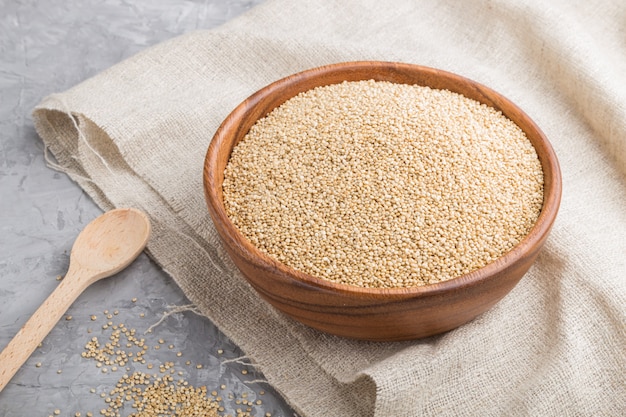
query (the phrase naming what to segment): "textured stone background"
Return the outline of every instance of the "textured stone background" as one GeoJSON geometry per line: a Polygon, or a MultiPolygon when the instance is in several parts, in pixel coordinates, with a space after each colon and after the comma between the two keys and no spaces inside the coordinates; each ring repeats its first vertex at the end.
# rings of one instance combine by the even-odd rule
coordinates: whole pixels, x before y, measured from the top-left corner
{"type": "MultiPolygon", "coordinates": [[[[65,175],[46,167],[43,146],[34,129],[30,113],[41,98],[50,93],[62,91],[151,45],[188,31],[214,27],[244,12],[263,0],[168,1],[164,0],[56,0],[38,1],[0,0],[0,348],[4,347],[58,283],[56,276],[65,274],[73,241],[81,229],[102,211],[65,175]]],[[[171,305],[182,305],[188,302],[173,282],[144,255],[118,276],[94,284],[71,307],[72,320],[60,322],[0,395],[0,416],[48,416],[57,408],[63,416],[74,416],[75,411],[99,413],[106,405],[99,395],[89,392],[92,387],[100,393],[113,387],[122,372],[103,374],[93,362],[80,358],[85,344],[93,336],[103,337],[104,310],[119,311],[112,321],[122,322],[142,333],[171,305]],[[98,315],[98,320],[90,321],[91,314],[98,315]]],[[[293,415],[282,399],[264,383],[245,384],[250,380],[262,378],[252,367],[223,361],[241,356],[241,352],[207,320],[190,312],[172,315],[145,337],[152,347],[164,338],[165,345],[174,344],[176,349],[150,350],[145,357],[156,366],[166,361],[176,361],[190,383],[218,390],[221,384],[227,385],[226,393],[249,393],[248,399],[262,399],[263,404],[254,410],[257,416],[270,412],[274,416],[293,415]],[[183,365],[186,360],[205,365],[202,370],[183,365]],[[181,350],[184,356],[177,358],[173,352],[181,350]]],[[[232,412],[240,406],[227,400],[224,406],[232,412]]]]}

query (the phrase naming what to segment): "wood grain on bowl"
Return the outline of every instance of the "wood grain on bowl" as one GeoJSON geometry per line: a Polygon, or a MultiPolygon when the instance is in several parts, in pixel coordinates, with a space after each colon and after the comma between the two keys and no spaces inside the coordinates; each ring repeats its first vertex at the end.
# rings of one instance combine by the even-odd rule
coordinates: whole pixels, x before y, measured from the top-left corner
{"type": "Polygon", "coordinates": [[[559,207],[561,192],[561,179],[557,158],[548,140],[532,120],[513,103],[489,88],[460,76],[443,71],[409,64],[365,61],[336,64],[305,71],[282,79],[258,91],[233,110],[216,132],[207,152],[204,169],[204,191],[210,215],[226,250],[244,276],[261,296],[279,310],[307,325],[332,334],[359,339],[384,341],[413,339],[437,334],[460,326],[491,307],[513,288],[534,262],[551,229],[559,207]],[[377,289],[338,284],[297,271],[276,261],[256,248],[233,226],[224,209],[222,190],[224,171],[233,148],[247,133],[255,122],[295,95],[318,86],[369,79],[398,83],[423,85],[458,93],[499,110],[522,129],[535,148],[543,169],[544,179],[544,202],[538,220],[527,236],[512,250],[492,263],[473,272],[448,281],[418,287],[377,289]]]}

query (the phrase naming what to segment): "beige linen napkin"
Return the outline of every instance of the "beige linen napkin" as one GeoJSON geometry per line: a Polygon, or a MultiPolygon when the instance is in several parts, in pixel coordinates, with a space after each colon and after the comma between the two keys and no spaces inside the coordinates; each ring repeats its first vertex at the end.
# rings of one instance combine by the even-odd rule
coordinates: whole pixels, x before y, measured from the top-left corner
{"type": "Polygon", "coordinates": [[[154,236],[148,247],[150,254],[176,281],[195,304],[247,353],[255,364],[298,411],[307,416],[609,416],[626,415],[626,64],[626,2],[620,1],[469,0],[377,1],[314,0],[310,1],[271,0],[216,30],[192,32],[151,48],[62,93],[45,98],[34,112],[37,130],[62,167],[105,209],[117,206],[136,206],[148,212],[154,223],[154,236]],[[266,84],[296,71],[334,62],[367,59],[402,61],[445,69],[486,84],[513,100],[539,124],[554,146],[561,163],[564,182],[561,211],[551,235],[538,260],[516,288],[496,306],[467,325],[443,335],[412,342],[371,344],[325,335],[294,322],[263,303],[239,275],[220,246],[205,207],[202,185],[202,162],[211,137],[222,120],[243,99],[266,84]]]}

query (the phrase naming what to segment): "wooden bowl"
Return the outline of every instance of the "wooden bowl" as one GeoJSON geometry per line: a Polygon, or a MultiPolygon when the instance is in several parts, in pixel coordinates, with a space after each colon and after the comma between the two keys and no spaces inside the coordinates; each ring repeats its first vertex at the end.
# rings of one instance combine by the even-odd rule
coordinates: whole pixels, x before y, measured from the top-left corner
{"type": "Polygon", "coordinates": [[[460,326],[490,308],[513,288],[530,267],[547,237],[558,211],[561,194],[561,177],[557,158],[547,139],[534,122],[514,104],[493,90],[463,77],[443,71],[409,64],[367,61],[335,64],[309,70],[286,77],[265,87],[241,103],[222,123],[209,146],[204,165],[204,189],[209,212],[224,246],[234,262],[259,295],[280,311],[307,325],[325,332],[345,337],[376,341],[408,340],[438,334],[460,326]],[[535,147],[544,171],[544,204],[538,220],[527,236],[508,253],[482,268],[448,281],[412,288],[364,288],[330,282],[287,267],[258,250],[233,225],[224,210],[222,188],[225,168],[233,148],[246,134],[255,122],[293,96],[318,86],[369,79],[399,83],[423,85],[459,93],[499,110],[522,129],[535,147]]]}

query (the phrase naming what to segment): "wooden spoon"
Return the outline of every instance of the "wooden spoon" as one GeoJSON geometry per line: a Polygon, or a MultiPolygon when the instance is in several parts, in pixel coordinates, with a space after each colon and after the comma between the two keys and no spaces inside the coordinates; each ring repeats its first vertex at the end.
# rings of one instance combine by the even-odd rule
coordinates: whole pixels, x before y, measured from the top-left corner
{"type": "Polygon", "coordinates": [[[69,269],[64,279],[15,336],[0,355],[0,391],[2,391],[9,381],[81,293],[90,285],[100,279],[112,276],[126,267],[139,255],[146,246],[150,233],[150,224],[146,215],[139,210],[124,208],[107,212],[90,222],[78,236],[71,250],[69,269]]]}

